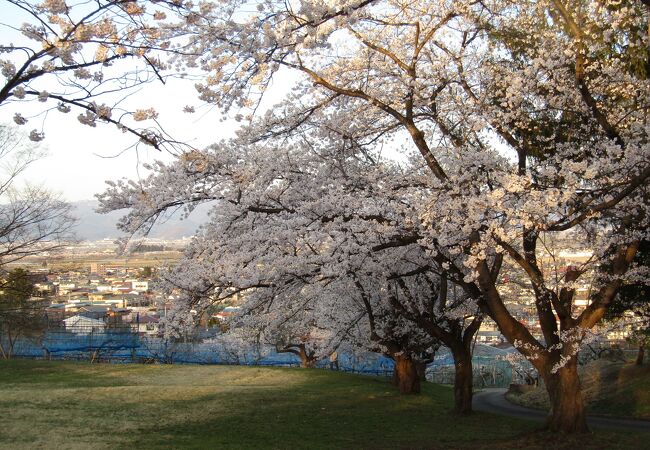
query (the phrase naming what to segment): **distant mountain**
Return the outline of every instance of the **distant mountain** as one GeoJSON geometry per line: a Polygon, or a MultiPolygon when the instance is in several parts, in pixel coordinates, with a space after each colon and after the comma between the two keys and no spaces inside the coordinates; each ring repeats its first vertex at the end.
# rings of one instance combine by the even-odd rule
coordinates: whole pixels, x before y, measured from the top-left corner
{"type": "MultiPolygon", "coordinates": [[[[115,227],[118,221],[128,210],[115,211],[108,214],[99,214],[95,212],[98,205],[97,201],[89,200],[87,201],[72,202],[74,209],[74,214],[79,220],[76,227],[76,234],[79,239],[93,241],[108,238],[113,239],[125,235],[115,227]]],[[[149,236],[153,238],[164,239],[179,239],[185,236],[192,236],[200,225],[207,222],[210,205],[201,205],[186,219],[181,220],[178,213],[158,224],[154,227],[149,236]]]]}

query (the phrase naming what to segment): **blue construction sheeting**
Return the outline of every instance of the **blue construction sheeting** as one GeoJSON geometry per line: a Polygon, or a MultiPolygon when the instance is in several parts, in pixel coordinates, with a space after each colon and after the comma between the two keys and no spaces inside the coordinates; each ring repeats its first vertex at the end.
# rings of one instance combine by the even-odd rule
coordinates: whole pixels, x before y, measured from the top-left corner
{"type": "MultiPolygon", "coordinates": [[[[276,366],[283,367],[298,366],[300,362],[299,357],[291,353],[279,353],[269,347],[246,352],[230,350],[217,342],[175,342],[153,337],[145,337],[126,330],[113,330],[108,329],[90,333],[72,333],[64,331],[47,332],[39,341],[23,339],[16,343],[14,350],[15,356],[36,358],[45,357],[56,359],[90,359],[96,361],[147,363],[214,364],[276,366]]],[[[475,348],[473,362],[475,386],[506,386],[518,376],[504,357],[515,349],[503,350],[480,345],[475,348]]],[[[350,372],[375,375],[390,376],[394,366],[393,360],[377,353],[338,350],[337,369],[350,372]]],[[[454,376],[453,359],[449,351],[443,350],[436,355],[435,361],[427,366],[427,380],[443,384],[453,384],[454,376]]],[[[332,368],[332,364],[327,357],[317,362],[316,366],[322,368],[332,368]]]]}
{"type": "MultiPolygon", "coordinates": [[[[90,359],[117,362],[149,362],[195,364],[228,364],[274,366],[299,366],[300,359],[292,353],[279,353],[271,348],[266,348],[259,352],[229,352],[214,343],[178,342],[171,342],[163,339],[143,337],[131,332],[108,330],[102,330],[94,333],[73,333],[62,331],[47,332],[39,341],[23,339],[16,343],[14,350],[15,356],[36,358],[45,357],[56,359],[90,359]]],[[[389,375],[393,368],[393,361],[385,356],[370,352],[358,353],[338,352],[338,366],[340,370],[377,375],[389,375]]],[[[317,362],[317,367],[330,368],[330,361],[326,358],[317,362]]]]}

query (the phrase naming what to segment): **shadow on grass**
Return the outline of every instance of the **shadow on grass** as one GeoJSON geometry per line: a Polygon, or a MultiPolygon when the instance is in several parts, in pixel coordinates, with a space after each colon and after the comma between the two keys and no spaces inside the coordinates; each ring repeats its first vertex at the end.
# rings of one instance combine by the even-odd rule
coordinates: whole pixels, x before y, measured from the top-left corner
{"type": "Polygon", "coordinates": [[[166,409],[175,413],[157,425],[140,429],[123,448],[226,448],[230,449],[273,448],[337,449],[425,448],[451,448],[473,446],[479,441],[500,439],[533,429],[534,425],[526,422],[480,414],[461,419],[451,414],[452,396],[451,390],[444,387],[427,385],[421,396],[399,396],[387,380],[307,370],[303,382],[285,388],[247,389],[208,395],[184,403],[168,402],[166,409]]]}
{"type": "Polygon", "coordinates": [[[5,418],[0,433],[0,448],[126,448],[130,449],[189,448],[263,449],[270,448],[313,449],[399,449],[416,448],[439,449],[466,448],[573,448],[585,442],[580,448],[616,448],[609,443],[624,442],[618,448],[633,448],[622,434],[596,435],[584,441],[582,437],[567,447],[553,436],[529,434],[538,424],[480,413],[462,419],[451,414],[452,392],[450,388],[425,383],[420,396],[400,396],[386,379],[316,370],[221,366],[177,366],[93,365],[81,363],[33,361],[18,361],[14,363],[0,363],[0,413],[5,418]],[[589,439],[607,442],[607,446],[589,446],[589,439]]]}
{"type": "Polygon", "coordinates": [[[474,449],[479,450],[499,449],[510,450],[574,450],[578,449],[583,450],[639,450],[646,447],[644,437],[629,433],[598,431],[600,432],[575,435],[568,435],[561,433],[553,433],[545,431],[536,431],[527,433],[523,433],[515,437],[475,446],[474,449]]]}

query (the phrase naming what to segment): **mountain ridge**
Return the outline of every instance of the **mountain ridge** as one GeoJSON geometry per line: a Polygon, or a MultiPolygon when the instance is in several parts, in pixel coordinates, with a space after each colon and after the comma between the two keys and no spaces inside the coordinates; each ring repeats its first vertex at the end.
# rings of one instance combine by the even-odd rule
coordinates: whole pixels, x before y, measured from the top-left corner
{"type": "MultiPolygon", "coordinates": [[[[118,230],[116,225],[121,217],[128,213],[127,209],[119,210],[104,214],[100,214],[95,211],[99,205],[97,200],[83,200],[69,203],[73,206],[73,214],[78,220],[75,229],[76,237],[81,240],[92,241],[106,239],[114,239],[124,236],[124,232],[118,230]]],[[[150,238],[165,239],[179,239],[194,235],[199,226],[208,221],[208,215],[211,205],[204,204],[199,206],[186,218],[182,219],[180,211],[173,214],[155,225],[149,234],[150,238]]]]}

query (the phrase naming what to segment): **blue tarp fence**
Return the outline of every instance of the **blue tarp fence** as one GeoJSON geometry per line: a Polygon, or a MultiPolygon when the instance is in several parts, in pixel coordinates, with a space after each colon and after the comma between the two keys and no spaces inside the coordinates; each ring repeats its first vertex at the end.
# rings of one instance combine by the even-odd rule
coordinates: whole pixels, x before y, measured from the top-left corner
{"type": "MultiPolygon", "coordinates": [[[[127,329],[107,330],[85,333],[75,333],[59,330],[47,331],[40,340],[19,339],[14,346],[14,355],[18,357],[33,358],[66,359],[124,363],[222,364],[277,366],[298,366],[300,362],[298,357],[290,353],[278,353],[268,347],[265,351],[233,352],[212,342],[173,342],[159,338],[142,336],[127,329]]],[[[522,382],[519,375],[503,357],[507,352],[485,346],[476,346],[474,359],[474,387],[506,387],[513,382],[522,382]]],[[[391,359],[379,354],[370,352],[356,353],[348,351],[338,351],[338,370],[373,375],[388,376],[392,374],[394,364],[391,359]]],[[[427,380],[441,384],[453,384],[454,376],[453,361],[449,353],[444,351],[437,354],[434,362],[428,365],[426,372],[427,380]]],[[[329,359],[325,358],[317,363],[317,367],[332,368],[329,359]]]]}
{"type": "MultiPolygon", "coordinates": [[[[129,363],[227,364],[277,366],[298,366],[300,362],[298,357],[290,353],[280,353],[266,348],[264,352],[232,353],[211,342],[171,342],[161,338],[141,336],[127,330],[102,330],[97,332],[81,333],[74,333],[63,331],[47,331],[40,340],[19,339],[14,346],[14,355],[18,357],[32,358],[69,359],[129,363]]],[[[377,375],[391,375],[394,361],[379,354],[369,352],[361,354],[343,353],[339,352],[338,365],[340,370],[377,375]]],[[[327,358],[318,362],[317,367],[330,368],[330,362],[327,358]]]]}

